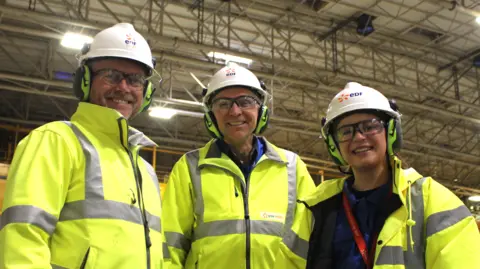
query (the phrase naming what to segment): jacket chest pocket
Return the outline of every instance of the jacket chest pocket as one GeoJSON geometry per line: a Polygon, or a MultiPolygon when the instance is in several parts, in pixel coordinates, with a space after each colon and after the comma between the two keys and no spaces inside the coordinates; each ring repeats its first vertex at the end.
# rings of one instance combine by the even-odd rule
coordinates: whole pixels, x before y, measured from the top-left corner
{"type": "Polygon", "coordinates": [[[239,183],[235,182],[234,178],[225,176],[221,177],[218,176],[214,177],[206,177],[202,176],[202,195],[204,207],[204,221],[206,221],[231,218],[236,216],[241,212],[236,212],[236,203],[242,201],[241,191],[238,187],[239,183]]]}

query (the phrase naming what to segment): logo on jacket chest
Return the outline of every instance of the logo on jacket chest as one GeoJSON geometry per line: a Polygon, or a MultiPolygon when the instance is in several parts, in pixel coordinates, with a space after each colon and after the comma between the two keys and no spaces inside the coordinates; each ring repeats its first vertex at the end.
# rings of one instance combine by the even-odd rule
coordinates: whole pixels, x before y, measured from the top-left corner
{"type": "Polygon", "coordinates": [[[260,212],[260,216],[262,219],[276,221],[283,222],[285,218],[285,215],[280,213],[268,212],[260,212]]]}

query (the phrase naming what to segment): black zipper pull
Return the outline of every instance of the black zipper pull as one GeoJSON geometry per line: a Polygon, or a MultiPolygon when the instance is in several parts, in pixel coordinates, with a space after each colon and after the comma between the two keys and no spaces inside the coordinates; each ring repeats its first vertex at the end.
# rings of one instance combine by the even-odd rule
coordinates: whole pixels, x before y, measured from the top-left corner
{"type": "Polygon", "coordinates": [[[235,197],[239,197],[237,196],[239,195],[236,187],[234,183],[234,187],[235,197]]]}

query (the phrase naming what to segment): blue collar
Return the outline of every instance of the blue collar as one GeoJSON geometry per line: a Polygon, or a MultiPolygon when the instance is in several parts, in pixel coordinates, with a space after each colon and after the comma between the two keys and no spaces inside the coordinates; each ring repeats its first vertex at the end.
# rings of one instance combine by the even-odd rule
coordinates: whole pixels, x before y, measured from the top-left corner
{"type": "Polygon", "coordinates": [[[253,145],[251,160],[250,158],[249,163],[243,164],[240,162],[231,149],[230,145],[225,142],[225,141],[221,139],[217,139],[215,142],[220,151],[228,156],[241,170],[246,178],[247,178],[250,173],[253,169],[253,168],[265,152],[265,146],[261,139],[260,139],[255,136],[253,138],[252,147],[253,145]]]}
{"type": "Polygon", "coordinates": [[[351,177],[346,180],[344,184],[344,188],[343,188],[352,207],[358,203],[361,199],[365,199],[369,202],[374,204],[378,206],[384,203],[390,190],[392,186],[392,181],[390,180],[385,184],[375,189],[366,191],[356,191],[353,187],[354,179],[355,178],[351,177]]]}

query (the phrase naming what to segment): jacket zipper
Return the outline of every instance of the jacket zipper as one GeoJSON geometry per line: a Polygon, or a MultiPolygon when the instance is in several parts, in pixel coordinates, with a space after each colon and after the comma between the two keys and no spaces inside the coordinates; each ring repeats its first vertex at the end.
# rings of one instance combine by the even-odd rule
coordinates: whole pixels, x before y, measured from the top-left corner
{"type": "Polygon", "coordinates": [[[249,269],[251,268],[251,234],[250,227],[251,221],[250,223],[249,208],[248,203],[249,183],[249,175],[246,179],[246,186],[244,200],[245,223],[246,227],[246,268],[249,269]]]}
{"type": "MultiPolygon", "coordinates": [[[[118,122],[120,134],[120,142],[126,151],[129,157],[130,163],[131,163],[134,176],[136,185],[140,212],[144,229],[144,234],[146,245],[146,257],[147,269],[151,269],[151,261],[150,252],[151,242],[149,232],[148,222],[146,218],[145,209],[143,199],[142,187],[141,176],[139,176],[139,172],[138,168],[135,164],[132,153],[128,147],[123,144],[123,130],[122,125],[120,119],[118,122]]],[[[136,155],[138,157],[138,149],[136,155]]]]}
{"type": "MultiPolygon", "coordinates": [[[[251,257],[251,233],[250,228],[251,225],[249,213],[248,195],[249,187],[249,175],[245,180],[245,185],[239,176],[229,170],[219,166],[210,164],[203,164],[198,167],[201,168],[207,166],[217,168],[226,172],[230,174],[239,181],[242,188],[241,189],[243,197],[244,211],[244,217],[246,228],[246,269],[251,269],[251,261],[250,263],[251,257]]],[[[236,192],[235,185],[234,187],[236,192]]]]}
{"type": "MultiPolygon", "coordinates": [[[[152,244],[150,239],[148,221],[146,218],[144,201],[143,198],[142,183],[139,176],[139,172],[138,168],[135,164],[131,151],[127,150],[129,155],[130,160],[132,165],[136,183],[138,196],[140,213],[141,213],[142,222],[144,229],[144,233],[146,245],[146,253],[147,269],[151,269],[151,261],[150,248],[152,244]]],[[[136,156],[138,157],[138,150],[136,156]]]]}

